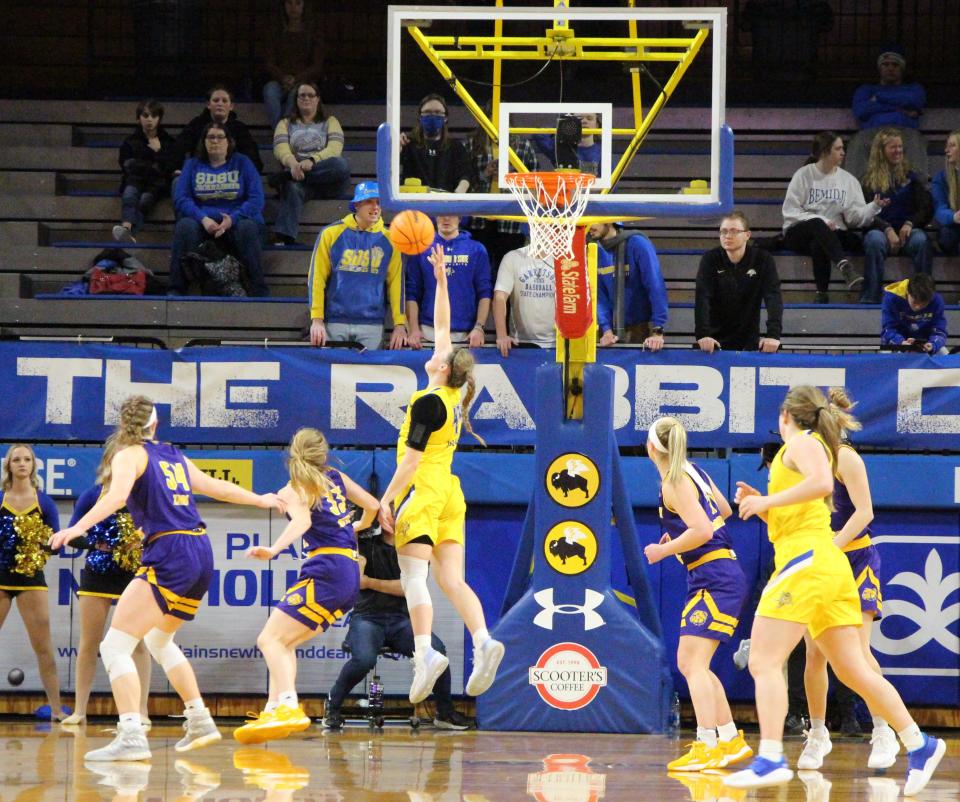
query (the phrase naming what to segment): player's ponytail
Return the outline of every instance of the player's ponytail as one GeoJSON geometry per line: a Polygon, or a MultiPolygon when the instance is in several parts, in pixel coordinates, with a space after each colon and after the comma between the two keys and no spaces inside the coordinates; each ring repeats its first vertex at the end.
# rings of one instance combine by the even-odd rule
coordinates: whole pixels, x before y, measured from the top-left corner
{"type": "Polygon", "coordinates": [[[848,395],[843,387],[830,387],[828,393],[830,409],[841,430],[841,437],[845,432],[862,430],[862,425],[855,416],[851,414],[851,410],[857,404],[848,395]]]}
{"type": "Polygon", "coordinates": [[[453,351],[449,363],[449,375],[448,386],[457,389],[465,385],[466,389],[461,402],[463,424],[467,431],[483,445],[487,446],[485,440],[473,430],[469,417],[469,407],[476,393],[476,386],[474,374],[475,360],[467,348],[458,348],[453,351]]]}
{"type": "Polygon", "coordinates": [[[685,429],[678,419],[667,416],[657,420],[651,430],[654,446],[659,453],[665,453],[668,461],[668,467],[665,477],[665,482],[677,482],[684,476],[687,459],[687,437],[685,429]]]}
{"type": "Polygon", "coordinates": [[[291,486],[309,508],[315,507],[319,500],[329,492],[332,486],[331,482],[327,475],[329,452],[329,444],[324,434],[315,428],[304,427],[298,430],[292,439],[289,447],[288,466],[291,486]]]}
{"type": "MultiPolygon", "coordinates": [[[[815,431],[822,438],[828,449],[831,459],[831,473],[836,470],[841,436],[841,426],[828,400],[819,388],[808,385],[800,385],[790,389],[780,409],[789,413],[799,428],[815,431]]],[[[826,499],[827,506],[833,512],[832,492],[826,499]]]]}

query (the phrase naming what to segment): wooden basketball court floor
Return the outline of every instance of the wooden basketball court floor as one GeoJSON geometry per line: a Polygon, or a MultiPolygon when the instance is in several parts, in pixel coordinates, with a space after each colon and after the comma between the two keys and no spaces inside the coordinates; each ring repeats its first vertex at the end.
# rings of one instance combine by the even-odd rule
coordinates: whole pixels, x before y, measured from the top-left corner
{"type": "MultiPolygon", "coordinates": [[[[172,747],[182,733],[178,719],[157,720],[149,736],[154,758],[147,764],[84,764],[83,754],[112,738],[105,721],[67,730],[58,725],[0,721],[0,802],[56,800],[67,802],[187,802],[201,798],[210,802],[461,802],[506,802],[535,799],[539,802],[651,801],[734,802],[747,799],[810,802],[893,802],[898,799],[905,772],[905,757],[886,773],[867,770],[868,739],[837,739],[822,772],[806,772],[785,786],[748,792],[724,788],[720,774],[668,775],[663,765],[682,751],[689,737],[673,740],[662,736],[470,732],[439,731],[425,726],[419,730],[389,725],[381,732],[359,725],[328,733],[315,726],[301,735],[259,746],[241,746],[229,736],[236,721],[219,721],[225,740],[203,749],[178,755],[172,747]]],[[[948,752],[935,779],[917,799],[940,802],[960,802],[960,739],[953,730],[948,735],[948,752]]],[[[796,761],[803,740],[787,741],[787,758],[796,761]]],[[[758,737],[748,732],[748,739],[754,746],[758,737]]]]}

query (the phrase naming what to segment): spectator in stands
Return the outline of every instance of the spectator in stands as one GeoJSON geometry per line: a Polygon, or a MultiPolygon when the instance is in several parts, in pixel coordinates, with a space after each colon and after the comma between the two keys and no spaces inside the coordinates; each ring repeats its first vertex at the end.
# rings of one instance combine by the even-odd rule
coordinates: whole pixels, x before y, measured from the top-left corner
{"type": "Polygon", "coordinates": [[[847,170],[857,176],[863,175],[876,130],[882,127],[892,127],[900,129],[907,157],[923,180],[928,179],[927,144],[925,138],[919,133],[919,119],[923,112],[926,101],[924,88],[918,83],[904,83],[903,79],[906,66],[906,59],[902,49],[896,45],[882,47],[877,59],[879,83],[861,85],[854,93],[852,109],[861,130],[849,143],[847,170]]]}
{"type": "MultiPolygon", "coordinates": [[[[580,171],[594,175],[599,175],[602,152],[600,141],[593,133],[582,135],[577,150],[580,171]]],[[[538,150],[547,157],[552,166],[555,162],[555,136],[550,134],[536,134],[533,138],[538,150]]],[[[583,130],[599,129],[601,122],[601,115],[593,113],[583,113],[579,115],[583,130]]]]}
{"type": "Polygon", "coordinates": [[[225,124],[210,121],[203,131],[196,157],[187,161],[175,186],[174,201],[178,217],[171,251],[169,295],[184,295],[187,288],[187,280],[182,268],[182,258],[194,251],[205,238],[213,238],[230,247],[245,266],[252,295],[262,297],[270,295],[261,269],[261,249],[265,226],[263,217],[264,195],[260,177],[253,163],[244,155],[236,151],[235,144],[225,124]]]}
{"type": "Polygon", "coordinates": [[[234,151],[245,156],[252,162],[258,173],[262,172],[263,166],[257,146],[247,126],[239,120],[233,108],[233,96],[231,90],[222,84],[216,84],[208,91],[206,109],[188,123],[177,137],[178,157],[181,164],[200,149],[202,137],[207,127],[212,121],[221,125],[235,144],[234,151]]]}
{"type": "Polygon", "coordinates": [[[430,93],[423,98],[418,107],[418,121],[410,134],[402,136],[400,157],[401,183],[409,179],[419,179],[422,185],[435,190],[464,193],[469,190],[474,180],[470,155],[464,143],[450,136],[448,129],[448,107],[442,96],[430,93]]]}
{"type": "Polygon", "coordinates": [[[811,158],[792,176],[782,208],[785,247],[812,257],[817,292],[816,303],[827,303],[831,268],[837,268],[849,289],[860,289],[864,278],[856,272],[844,251],[860,251],[861,239],[851,228],[869,226],[875,217],[889,202],[876,196],[871,203],[865,203],[860,184],[855,177],[841,168],[845,153],[843,140],[832,131],[818,133],[813,140],[811,158]]]}
{"type": "Polygon", "coordinates": [[[369,349],[380,349],[383,340],[385,314],[389,303],[394,325],[389,344],[390,349],[401,349],[407,341],[406,321],[402,306],[402,274],[401,255],[388,237],[382,220],[377,181],[367,181],[357,185],[350,206],[351,213],[322,231],[314,247],[308,281],[311,324],[310,339],[312,346],[323,346],[329,341],[355,341],[369,349]]]}
{"type": "Polygon", "coordinates": [[[932,354],[946,354],[947,327],[942,296],[936,292],[933,278],[928,273],[918,273],[909,279],[888,285],[883,295],[882,316],[881,347],[890,350],[917,351],[932,354]]]}
{"type": "Polygon", "coordinates": [[[151,211],[158,199],[168,192],[173,170],[178,168],[175,140],[162,125],[164,108],[157,100],[143,100],[136,108],[138,125],[133,134],[126,138],[120,147],[119,161],[122,172],[120,191],[122,202],[120,224],[113,227],[113,238],[119,242],[136,243],[134,235],[140,230],[147,214],[151,211]]]}
{"type": "Polygon", "coordinates": [[[624,323],[627,343],[640,344],[652,351],[659,351],[664,345],[664,331],[668,318],[667,292],[655,248],[649,239],[636,231],[622,230],[616,223],[596,223],[589,228],[589,238],[598,243],[598,282],[597,317],[601,336],[597,343],[602,347],[612,345],[620,339],[614,331],[614,313],[616,290],[616,265],[622,265],[625,273],[624,323]]]}
{"type": "Polygon", "coordinates": [[[932,190],[935,206],[935,217],[939,226],[938,243],[944,253],[952,256],[957,255],[960,250],[960,129],[953,131],[948,135],[945,148],[946,161],[944,170],[939,171],[933,179],[932,190]]]}
{"type": "Polygon", "coordinates": [[[496,279],[492,304],[497,346],[502,356],[507,357],[512,347],[519,344],[529,344],[549,349],[555,345],[555,272],[552,260],[537,258],[530,254],[530,245],[508,252],[502,260],[496,279]],[[509,298],[511,312],[509,334],[507,326],[507,302],[509,298]]]}
{"type": "Polygon", "coordinates": [[[277,124],[274,135],[274,155],[285,170],[271,178],[271,183],[278,186],[283,201],[276,219],[274,229],[277,244],[290,245],[296,242],[301,214],[305,203],[314,198],[336,198],[349,191],[349,164],[342,155],[344,140],[342,128],[337,118],[325,112],[316,83],[302,82],[297,87],[295,112],[277,124]]]}
{"type": "Polygon", "coordinates": [[[263,87],[263,98],[272,131],[282,119],[293,114],[299,84],[308,82],[320,87],[323,77],[324,60],[322,40],[312,8],[303,0],[280,0],[264,53],[264,67],[270,79],[263,87]]]}
{"type": "Polygon", "coordinates": [[[779,277],[773,257],[766,250],[750,245],[751,231],[746,217],[742,212],[734,211],[722,219],[720,226],[720,247],[707,251],[701,258],[696,281],[695,308],[695,338],[701,351],[711,353],[718,349],[772,353],[779,349],[782,329],[782,302],[779,277]],[[767,309],[766,336],[760,337],[760,317],[761,303],[767,309]]]}
{"type": "MultiPolygon", "coordinates": [[[[345,698],[375,665],[379,649],[385,646],[410,658],[414,651],[414,635],[401,581],[401,573],[393,533],[383,529],[380,536],[360,537],[358,545],[360,565],[360,596],[350,616],[350,625],[344,642],[350,649],[350,660],[343,665],[325,704],[323,726],[328,729],[339,729],[343,726],[342,706],[345,698]]],[[[455,710],[451,696],[451,674],[449,665],[436,681],[433,692],[437,707],[434,724],[438,729],[463,730],[474,728],[475,723],[455,710]]],[[[436,634],[432,634],[432,647],[442,654],[446,653],[444,644],[436,634]]]]}
{"type": "MultiPolygon", "coordinates": [[[[494,276],[503,257],[507,252],[524,246],[527,241],[526,224],[518,221],[500,220],[487,220],[479,216],[472,216],[469,225],[474,239],[483,244],[487,251],[494,276]]],[[[475,173],[475,181],[470,190],[477,193],[489,193],[492,184],[499,174],[499,160],[489,136],[479,124],[470,137],[470,147],[475,173]]],[[[539,167],[536,151],[529,139],[516,136],[510,138],[510,145],[529,171],[536,171],[539,167]]],[[[491,107],[489,101],[483,109],[489,117],[491,107]]]]}
{"type": "MultiPolygon", "coordinates": [[[[469,347],[481,347],[484,342],[484,328],[488,317],[492,292],[491,268],[485,247],[471,238],[470,233],[460,230],[460,217],[456,215],[438,215],[436,219],[437,235],[433,244],[442,246],[448,279],[451,338],[454,343],[467,343],[469,347]]],[[[433,267],[428,259],[432,246],[426,252],[405,259],[406,314],[409,332],[408,345],[415,350],[434,342],[433,319],[432,314],[436,284],[433,267]]]]}
{"type": "Polygon", "coordinates": [[[891,202],[874,220],[872,229],[866,232],[864,239],[865,260],[864,283],[860,303],[880,303],[883,282],[884,262],[887,255],[900,253],[913,259],[915,272],[932,273],[932,247],[923,229],[932,218],[933,202],[925,183],[911,168],[904,156],[902,137],[898,128],[883,128],[875,135],[866,173],[861,182],[865,198],[877,195],[891,202]]]}

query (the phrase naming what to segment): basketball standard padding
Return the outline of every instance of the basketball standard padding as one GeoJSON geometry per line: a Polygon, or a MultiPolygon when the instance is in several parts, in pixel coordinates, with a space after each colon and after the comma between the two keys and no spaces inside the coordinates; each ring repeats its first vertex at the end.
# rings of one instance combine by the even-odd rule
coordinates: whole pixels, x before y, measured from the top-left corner
{"type": "Polygon", "coordinates": [[[435,238],[435,228],[429,217],[418,210],[407,210],[399,213],[392,221],[389,227],[389,238],[404,255],[418,255],[428,249],[432,244],[435,238]]]}

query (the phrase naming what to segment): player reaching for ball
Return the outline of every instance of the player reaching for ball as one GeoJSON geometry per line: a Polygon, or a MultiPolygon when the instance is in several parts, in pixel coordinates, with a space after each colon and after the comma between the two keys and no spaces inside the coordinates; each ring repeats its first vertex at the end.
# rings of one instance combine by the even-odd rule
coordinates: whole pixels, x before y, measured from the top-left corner
{"type": "Polygon", "coordinates": [[[467,413],[475,392],[473,357],[466,348],[453,348],[450,337],[450,308],[443,248],[436,245],[429,254],[437,285],[434,303],[435,352],[425,365],[428,386],[412,395],[398,439],[397,468],[379,503],[382,526],[395,533],[403,592],[408,606],[414,637],[414,677],[408,699],[415,704],[425,699],[448,664],[447,658],[431,647],[433,608],[427,584],[428,568],[432,561],[437,582],[454,606],[473,637],[474,669],[465,687],[468,695],[478,696],[491,686],[504,653],[504,645],[489,636],[479,599],[464,580],[464,530],[466,506],[458,478],[452,472],[452,462],[462,427],[473,433],[467,413]],[[461,387],[466,386],[466,394],[461,396],[461,387]]]}
{"type": "Polygon", "coordinates": [[[407,338],[406,320],[402,306],[402,269],[400,252],[387,236],[381,216],[377,181],[367,181],[357,185],[350,207],[351,214],[323,229],[313,249],[308,280],[308,298],[311,320],[310,339],[313,346],[323,346],[329,341],[354,341],[369,349],[381,349],[384,333],[384,322],[388,301],[393,321],[393,329],[389,342],[389,349],[403,348],[407,338]]]}

